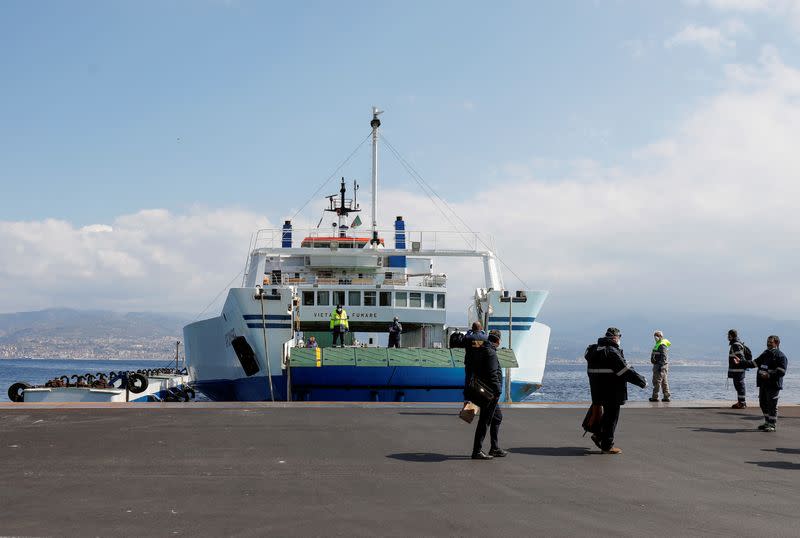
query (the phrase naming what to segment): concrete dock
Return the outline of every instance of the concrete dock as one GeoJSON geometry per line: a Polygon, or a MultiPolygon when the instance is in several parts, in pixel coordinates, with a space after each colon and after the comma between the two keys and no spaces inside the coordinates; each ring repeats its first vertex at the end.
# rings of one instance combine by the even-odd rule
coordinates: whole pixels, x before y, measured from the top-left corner
{"type": "Polygon", "coordinates": [[[623,455],[601,455],[580,428],[584,406],[539,406],[506,408],[500,441],[511,453],[508,458],[476,462],[468,458],[474,427],[458,420],[454,406],[273,405],[240,403],[46,408],[23,404],[3,404],[0,413],[0,535],[47,536],[140,536],[163,535],[220,536],[575,536],[797,536],[800,525],[800,406],[781,407],[777,433],[757,432],[759,409],[742,409],[624,406],[616,438],[623,455]]]}

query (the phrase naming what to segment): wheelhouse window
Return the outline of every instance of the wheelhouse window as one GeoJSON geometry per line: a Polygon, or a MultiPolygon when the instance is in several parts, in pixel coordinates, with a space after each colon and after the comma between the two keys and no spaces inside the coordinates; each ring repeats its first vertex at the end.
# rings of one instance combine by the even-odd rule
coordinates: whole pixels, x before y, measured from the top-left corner
{"type": "Polygon", "coordinates": [[[445,309],[445,294],[437,294],[436,297],[437,301],[437,305],[436,305],[438,309],[445,309]]]}
{"type": "Polygon", "coordinates": [[[302,294],[302,302],[303,306],[313,306],[314,304],[314,292],[312,291],[303,291],[302,294]]]}
{"type": "Polygon", "coordinates": [[[377,296],[377,292],[373,291],[364,291],[364,306],[376,306],[377,296]]]}
{"type": "Polygon", "coordinates": [[[424,301],[425,308],[434,308],[434,294],[430,293],[426,293],[424,297],[425,303],[424,301]]]}
{"type": "Polygon", "coordinates": [[[361,306],[361,291],[348,291],[348,305],[353,306],[361,306]]]}
{"type": "Polygon", "coordinates": [[[382,306],[391,306],[391,292],[380,292],[379,295],[379,305],[382,306]]]}
{"type": "Polygon", "coordinates": [[[345,305],[345,292],[343,291],[333,291],[333,305],[345,305]]]}
{"type": "Polygon", "coordinates": [[[322,306],[330,306],[330,291],[317,291],[317,305],[322,306]]]}
{"type": "Polygon", "coordinates": [[[408,307],[408,296],[407,292],[395,292],[395,307],[408,307]]]}
{"type": "Polygon", "coordinates": [[[410,295],[409,306],[413,308],[417,308],[421,307],[422,294],[418,292],[411,292],[410,295]]]}

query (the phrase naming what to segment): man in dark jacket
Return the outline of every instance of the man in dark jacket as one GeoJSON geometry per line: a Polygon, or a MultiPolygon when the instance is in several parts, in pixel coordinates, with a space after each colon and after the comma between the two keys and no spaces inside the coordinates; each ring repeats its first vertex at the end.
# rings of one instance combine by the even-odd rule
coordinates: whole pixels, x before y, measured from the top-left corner
{"type": "Polygon", "coordinates": [[[603,411],[599,434],[592,435],[592,440],[601,450],[605,454],[618,454],[622,451],[614,446],[614,435],[619,416],[620,406],[624,404],[627,399],[627,383],[632,383],[644,389],[647,385],[645,378],[634,371],[625,361],[623,351],[620,347],[621,333],[619,329],[612,327],[607,330],[605,337],[598,339],[597,344],[593,344],[588,347],[585,354],[591,393],[592,403],[602,405],[603,411]]]}
{"type": "Polygon", "coordinates": [[[734,387],[737,393],[737,402],[730,407],[737,409],[746,408],[745,368],[740,362],[746,360],[744,348],[744,344],[738,339],[738,332],[734,329],[728,330],[729,352],[729,357],[728,378],[733,380],[734,387]]]}
{"type": "Polygon", "coordinates": [[[766,422],[757,428],[762,431],[771,432],[776,431],[777,413],[778,400],[780,391],[783,387],[783,380],[788,364],[788,360],[784,353],[779,350],[780,338],[774,334],[767,338],[767,348],[756,360],[736,360],[735,364],[747,368],[758,368],[757,379],[757,386],[759,390],[759,403],[766,422]]]}
{"type": "Polygon", "coordinates": [[[401,335],[403,329],[401,325],[397,316],[394,316],[392,325],[389,327],[389,331],[388,348],[399,348],[401,335]]]}
{"type": "Polygon", "coordinates": [[[502,412],[498,404],[502,388],[502,371],[497,357],[496,350],[500,343],[500,337],[499,332],[493,331],[488,335],[488,340],[480,347],[476,349],[469,366],[464,368],[469,370],[470,377],[474,375],[492,389],[495,395],[491,402],[481,407],[478,422],[475,433],[472,454],[472,459],[487,460],[506,456],[507,452],[499,447],[498,440],[499,429],[502,421],[502,412]],[[489,427],[491,448],[488,454],[483,452],[482,445],[487,429],[489,427]]]}
{"type": "MultiPolygon", "coordinates": [[[[465,389],[468,385],[472,376],[473,366],[476,356],[482,353],[480,350],[487,341],[487,334],[483,331],[481,322],[475,321],[472,325],[470,330],[464,335],[463,342],[465,350],[464,362],[465,370],[465,389]]],[[[465,400],[467,399],[465,390],[465,400]]]]}

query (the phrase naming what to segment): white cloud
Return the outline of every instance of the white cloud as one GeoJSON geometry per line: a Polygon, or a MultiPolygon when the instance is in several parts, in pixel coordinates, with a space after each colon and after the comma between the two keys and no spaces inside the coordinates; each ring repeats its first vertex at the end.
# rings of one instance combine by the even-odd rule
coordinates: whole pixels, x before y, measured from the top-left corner
{"type": "Polygon", "coordinates": [[[759,13],[763,13],[770,16],[784,18],[791,22],[795,27],[800,27],[800,0],[689,0],[688,4],[695,5],[704,5],[721,12],[736,12],[748,14],[759,13]]]}
{"type": "Polygon", "coordinates": [[[666,40],[664,44],[666,48],[674,48],[680,46],[699,46],[710,53],[716,54],[736,48],[736,42],[731,38],[729,33],[722,28],[713,27],[691,24],[687,24],[678,32],[666,40]]]}
{"type": "MultiPolygon", "coordinates": [[[[634,150],[631,158],[612,168],[581,159],[559,164],[531,157],[499,166],[493,177],[464,177],[464,191],[472,193],[461,202],[448,201],[474,230],[494,233],[501,257],[533,287],[552,290],[548,308],[641,310],[754,313],[796,319],[800,293],[796,276],[800,270],[800,252],[796,247],[800,231],[795,205],[800,196],[800,152],[796,151],[796,125],[800,125],[800,70],[785,63],[773,48],[765,48],[756,65],[727,65],[723,91],[703,103],[670,134],[634,150]]],[[[242,269],[251,231],[271,226],[261,215],[241,210],[196,208],[181,215],[157,208],[115,218],[113,222],[80,228],[66,221],[0,222],[0,312],[54,306],[98,307],[125,310],[151,309],[198,312],[242,269]]],[[[425,197],[415,192],[386,191],[383,227],[389,227],[395,214],[404,214],[410,229],[441,229],[443,220],[425,197]]],[[[452,309],[466,303],[468,290],[481,282],[481,265],[455,261],[442,265],[450,276],[452,309]]],[[[504,270],[506,284],[514,289],[520,285],[504,270]]]]}
{"type": "Polygon", "coordinates": [[[122,310],[152,309],[197,312],[244,266],[247,239],[256,228],[270,227],[262,216],[236,209],[207,209],[198,207],[183,215],[176,215],[160,208],[117,217],[112,225],[96,224],[79,228],[68,222],[52,219],[30,222],[0,222],[0,312],[56,306],[95,307],[122,310]]]}
{"type": "MultiPolygon", "coordinates": [[[[766,49],[758,65],[729,67],[726,89],[687,117],[673,134],[636,151],[634,158],[614,169],[584,163],[566,163],[561,173],[542,174],[539,164],[506,166],[491,186],[455,207],[477,229],[489,229],[496,237],[501,255],[533,286],[552,289],[551,303],[586,310],[605,304],[612,308],[731,312],[796,317],[800,292],[796,282],[800,259],[796,246],[800,223],[794,216],[800,193],[800,152],[796,152],[796,125],[800,125],[800,71],[783,63],[774,50],[766,49]]],[[[424,213],[425,201],[408,194],[393,193],[392,198],[406,207],[420,208],[408,214],[409,227],[432,218],[424,213]]],[[[508,272],[505,283],[516,286],[508,272]]]]}

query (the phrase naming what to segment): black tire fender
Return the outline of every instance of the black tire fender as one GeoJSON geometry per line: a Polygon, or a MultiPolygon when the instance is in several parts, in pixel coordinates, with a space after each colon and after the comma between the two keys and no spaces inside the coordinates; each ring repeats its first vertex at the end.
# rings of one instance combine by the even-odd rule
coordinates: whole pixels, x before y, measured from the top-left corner
{"type": "Polygon", "coordinates": [[[139,373],[134,373],[129,376],[128,380],[128,384],[130,392],[137,394],[143,392],[148,388],[149,382],[147,377],[139,373]]]}
{"type": "Polygon", "coordinates": [[[33,387],[29,384],[24,382],[19,382],[11,385],[8,390],[8,395],[9,399],[13,402],[24,402],[24,390],[33,387]]]}

